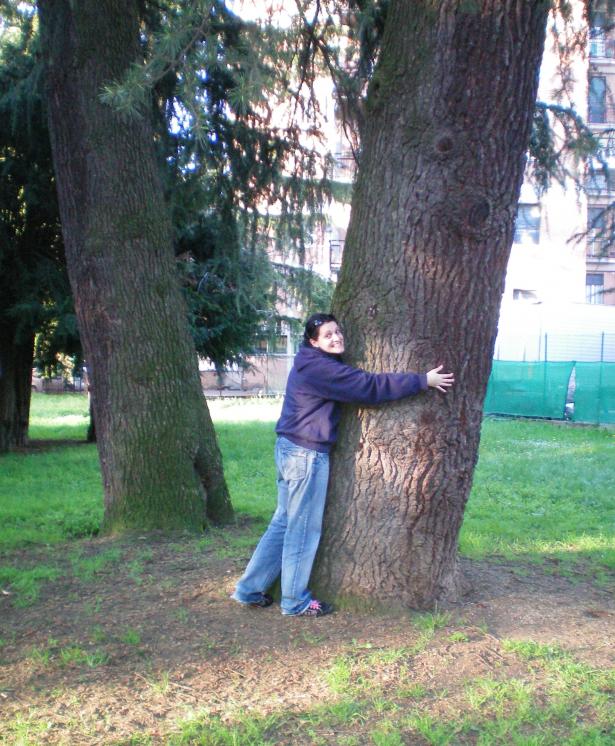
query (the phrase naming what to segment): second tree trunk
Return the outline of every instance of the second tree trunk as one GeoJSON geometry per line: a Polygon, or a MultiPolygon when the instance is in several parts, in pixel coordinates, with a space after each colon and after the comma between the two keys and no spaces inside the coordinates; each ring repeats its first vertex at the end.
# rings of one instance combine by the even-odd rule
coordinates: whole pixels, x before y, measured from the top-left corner
{"type": "Polygon", "coordinates": [[[164,201],[149,112],[141,112],[141,116],[123,116],[101,102],[102,86],[122,78],[129,66],[140,59],[138,2],[113,0],[39,1],[45,55],[48,65],[48,92],[51,138],[69,275],[74,296],[82,343],[91,378],[93,406],[104,487],[106,529],[202,526],[206,517],[224,521],[233,516],[214,430],[201,390],[194,349],[174,265],[171,224],[164,201]]]}

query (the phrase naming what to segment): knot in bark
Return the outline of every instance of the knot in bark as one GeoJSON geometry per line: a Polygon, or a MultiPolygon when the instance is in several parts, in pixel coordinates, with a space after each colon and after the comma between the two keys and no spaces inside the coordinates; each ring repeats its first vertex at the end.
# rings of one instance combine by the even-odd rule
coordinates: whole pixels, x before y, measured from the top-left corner
{"type": "Polygon", "coordinates": [[[490,228],[491,207],[488,197],[474,191],[473,193],[458,195],[457,199],[449,202],[446,211],[442,216],[442,220],[455,235],[460,237],[464,236],[477,238],[484,235],[486,230],[490,228]]]}
{"type": "Polygon", "coordinates": [[[486,221],[490,214],[490,207],[488,201],[485,199],[481,199],[471,206],[469,213],[469,223],[472,228],[480,228],[486,221]]]}
{"type": "Polygon", "coordinates": [[[454,146],[454,142],[452,137],[448,135],[444,135],[436,139],[434,146],[435,150],[438,155],[446,156],[453,150],[454,146]]]}

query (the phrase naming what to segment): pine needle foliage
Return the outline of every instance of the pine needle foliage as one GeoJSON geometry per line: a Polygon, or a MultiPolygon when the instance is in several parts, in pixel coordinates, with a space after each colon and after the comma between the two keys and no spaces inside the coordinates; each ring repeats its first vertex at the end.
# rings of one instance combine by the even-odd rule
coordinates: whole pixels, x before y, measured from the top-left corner
{"type": "Polygon", "coordinates": [[[145,4],[143,23],[143,63],[133,66],[124,79],[107,86],[102,98],[126,116],[149,116],[153,108],[157,118],[161,157],[166,162],[167,192],[176,228],[176,248],[197,348],[219,366],[229,363],[240,363],[256,341],[254,329],[266,336],[274,332],[280,319],[275,310],[279,288],[288,284],[286,292],[304,297],[312,285],[309,273],[277,273],[267,260],[268,249],[301,265],[305,260],[307,242],[322,220],[323,201],[329,197],[331,160],[323,153],[317,97],[292,70],[300,52],[298,24],[284,30],[266,20],[261,23],[243,21],[219,0],[199,0],[193,3],[145,4]]]}
{"type": "Polygon", "coordinates": [[[79,356],[80,349],[73,305],[67,276],[46,121],[41,70],[35,18],[25,3],[19,15],[5,16],[3,32],[0,38],[0,323],[12,328],[16,345],[22,343],[37,334],[37,363],[45,370],[55,366],[57,352],[79,356]]]}
{"type": "MultiPolygon", "coordinates": [[[[126,117],[154,117],[162,173],[175,230],[175,249],[197,350],[220,366],[243,362],[259,335],[274,333],[277,326],[275,307],[279,283],[296,280],[277,273],[267,258],[267,249],[274,246],[278,253],[304,261],[306,241],[322,215],[322,201],[329,189],[327,170],[331,163],[319,154],[320,132],[308,116],[314,102],[295,93],[289,75],[296,49],[293,34],[272,25],[245,24],[219,0],[142,3],[142,63],[133,67],[124,80],[109,85],[100,95],[126,117]]],[[[51,336],[69,347],[69,328],[59,304],[45,304],[46,315],[38,317],[41,362],[49,363],[58,345],[50,343],[51,336]]],[[[15,23],[15,33],[36,43],[35,6],[4,1],[6,23],[15,23]]],[[[34,76],[39,87],[42,82],[42,68],[35,54],[26,81],[16,74],[6,94],[13,101],[24,86],[29,90],[34,76]]],[[[28,140],[48,141],[44,117],[30,126],[28,140]]],[[[22,292],[14,311],[22,318],[32,314],[22,292]]],[[[295,292],[302,294],[314,284],[308,281],[295,292]]],[[[63,301],[72,313],[70,294],[63,301]]],[[[302,282],[309,272],[298,275],[302,282]]]]}

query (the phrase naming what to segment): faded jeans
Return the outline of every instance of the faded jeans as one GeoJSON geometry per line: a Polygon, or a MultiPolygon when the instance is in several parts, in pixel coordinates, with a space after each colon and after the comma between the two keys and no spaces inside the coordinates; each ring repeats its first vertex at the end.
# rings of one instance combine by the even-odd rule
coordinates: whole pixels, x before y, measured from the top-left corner
{"type": "Polygon", "coordinates": [[[300,447],[283,437],[279,437],[276,443],[275,456],[277,470],[278,504],[269,526],[260,541],[232,597],[239,602],[248,604],[259,599],[281,573],[281,587],[282,591],[281,608],[284,615],[294,615],[302,613],[310,604],[312,597],[307,587],[320,538],[329,472],[329,454],[300,447]]]}

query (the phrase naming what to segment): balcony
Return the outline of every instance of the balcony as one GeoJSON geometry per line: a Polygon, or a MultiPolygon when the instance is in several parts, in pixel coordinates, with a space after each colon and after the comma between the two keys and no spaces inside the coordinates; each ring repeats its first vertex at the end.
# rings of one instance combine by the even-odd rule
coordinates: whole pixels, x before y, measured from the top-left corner
{"type": "Polygon", "coordinates": [[[351,150],[346,150],[335,153],[334,158],[335,163],[333,175],[333,178],[338,181],[348,182],[353,180],[354,178],[356,167],[356,160],[351,150]]]}
{"type": "Polygon", "coordinates": [[[587,260],[610,260],[615,259],[615,236],[610,237],[606,236],[601,231],[589,230],[587,237],[587,249],[586,254],[587,260]]]}
{"type": "Polygon", "coordinates": [[[602,160],[605,161],[615,160],[615,131],[609,131],[608,134],[601,135],[598,139],[599,141],[599,155],[602,160]]]}
{"type": "Polygon", "coordinates": [[[589,56],[593,59],[597,58],[608,59],[615,59],[615,40],[613,39],[607,38],[606,33],[603,29],[598,28],[590,29],[589,40],[589,56]]]}
{"type": "Polygon", "coordinates": [[[609,170],[607,174],[603,169],[597,169],[587,174],[585,180],[585,189],[588,195],[595,197],[608,197],[613,191],[613,181],[612,172],[609,170]]]}

